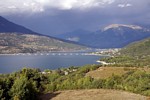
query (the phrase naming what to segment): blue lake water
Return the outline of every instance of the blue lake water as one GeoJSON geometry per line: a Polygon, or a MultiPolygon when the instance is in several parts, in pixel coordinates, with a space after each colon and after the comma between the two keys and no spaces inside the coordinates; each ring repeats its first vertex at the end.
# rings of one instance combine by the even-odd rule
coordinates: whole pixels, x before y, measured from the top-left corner
{"type": "Polygon", "coordinates": [[[0,55],[0,73],[9,73],[17,71],[23,68],[23,67],[34,68],[38,68],[42,70],[49,69],[55,69],[65,67],[76,66],[80,66],[90,64],[99,64],[96,61],[103,57],[102,56],[86,55],[86,53],[51,53],[47,54],[28,54],[22,55],[24,54],[16,55],[0,55]]]}

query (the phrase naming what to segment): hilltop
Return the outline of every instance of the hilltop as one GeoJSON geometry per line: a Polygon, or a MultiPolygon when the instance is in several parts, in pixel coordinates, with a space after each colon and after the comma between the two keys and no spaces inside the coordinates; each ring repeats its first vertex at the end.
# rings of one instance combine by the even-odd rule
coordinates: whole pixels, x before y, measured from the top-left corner
{"type": "Polygon", "coordinates": [[[132,28],[130,29],[139,30],[143,28],[140,26],[135,25],[131,25],[119,24],[112,24],[107,26],[102,30],[105,31],[109,29],[111,29],[123,27],[132,28]]]}
{"type": "Polygon", "coordinates": [[[42,98],[39,99],[44,100],[147,100],[147,97],[140,95],[132,93],[121,91],[114,90],[100,89],[86,89],[84,90],[73,90],[63,91],[59,91],[49,94],[51,93],[47,94],[46,94],[40,97],[42,98]]]}

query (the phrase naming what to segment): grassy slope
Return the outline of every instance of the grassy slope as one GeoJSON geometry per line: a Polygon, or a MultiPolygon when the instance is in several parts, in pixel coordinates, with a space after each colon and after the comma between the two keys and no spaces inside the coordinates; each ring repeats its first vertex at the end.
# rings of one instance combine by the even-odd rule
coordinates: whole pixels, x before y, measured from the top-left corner
{"type": "Polygon", "coordinates": [[[143,68],[129,67],[101,67],[96,70],[92,71],[91,71],[86,74],[86,76],[89,76],[95,79],[106,79],[112,76],[112,75],[116,75],[120,76],[128,72],[133,71],[137,71],[135,70],[141,71],[150,72],[150,68],[143,68]]]}
{"type": "Polygon", "coordinates": [[[85,75],[87,76],[91,76],[92,78],[99,79],[105,79],[112,76],[113,74],[116,75],[122,75],[126,73],[127,72],[129,71],[125,70],[124,71],[124,67],[100,67],[99,69],[92,71],[89,72],[85,75]]]}
{"type": "Polygon", "coordinates": [[[92,89],[88,90],[76,90],[60,91],[49,94],[46,94],[41,97],[41,100],[146,100],[148,99],[144,96],[139,95],[137,94],[121,91],[114,90],[100,89],[92,89]]]}

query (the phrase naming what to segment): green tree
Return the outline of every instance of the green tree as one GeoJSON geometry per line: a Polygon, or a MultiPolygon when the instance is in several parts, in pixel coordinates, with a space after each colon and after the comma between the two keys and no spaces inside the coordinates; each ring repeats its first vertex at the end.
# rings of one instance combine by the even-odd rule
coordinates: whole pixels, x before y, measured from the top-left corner
{"type": "Polygon", "coordinates": [[[19,100],[17,99],[22,100],[30,100],[28,99],[33,100],[34,100],[36,96],[37,91],[36,90],[32,83],[28,81],[28,80],[25,76],[21,76],[21,77],[16,79],[11,89],[10,90],[10,94],[12,97],[14,99],[19,100]]]}

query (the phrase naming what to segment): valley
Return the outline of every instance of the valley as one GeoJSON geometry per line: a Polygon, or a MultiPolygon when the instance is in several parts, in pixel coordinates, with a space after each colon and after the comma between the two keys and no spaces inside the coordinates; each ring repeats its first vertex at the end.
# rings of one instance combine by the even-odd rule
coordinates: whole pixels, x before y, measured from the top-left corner
{"type": "Polygon", "coordinates": [[[86,99],[88,100],[101,98],[105,100],[115,99],[116,100],[135,100],[139,99],[144,100],[149,99],[150,93],[150,78],[149,80],[150,74],[150,51],[150,29],[140,26],[136,25],[116,24],[112,24],[105,27],[94,32],[79,30],[71,33],[64,34],[59,37],[53,37],[37,33],[20,25],[11,22],[0,16],[0,45],[1,63],[4,64],[0,67],[6,72],[9,68],[8,74],[0,74],[0,99],[5,100],[10,100],[8,99],[17,100],[35,100],[40,98],[46,100],[61,100],[63,97],[63,100],[82,100],[86,99]],[[90,49],[98,50],[102,50],[97,52],[87,53],[89,54],[83,52],[79,55],[76,51],[81,51],[92,50],[90,49]],[[97,58],[100,63],[99,64],[96,62],[97,58]],[[57,51],[57,54],[53,53],[57,51]],[[59,67],[55,65],[57,63],[59,67]],[[13,69],[14,71],[10,73],[13,69]],[[47,66],[49,67],[42,67],[47,66]]]}

